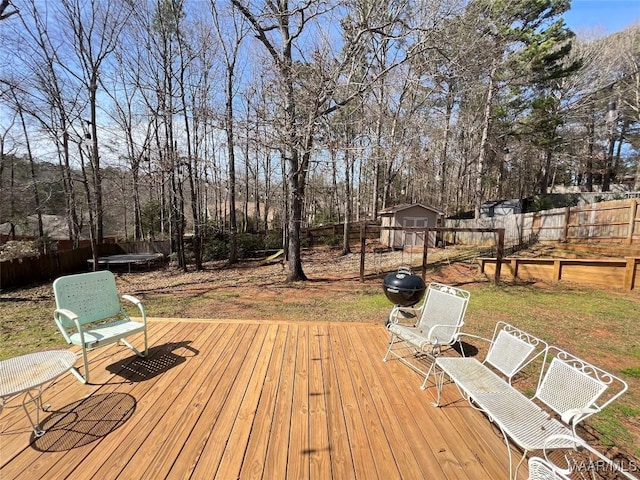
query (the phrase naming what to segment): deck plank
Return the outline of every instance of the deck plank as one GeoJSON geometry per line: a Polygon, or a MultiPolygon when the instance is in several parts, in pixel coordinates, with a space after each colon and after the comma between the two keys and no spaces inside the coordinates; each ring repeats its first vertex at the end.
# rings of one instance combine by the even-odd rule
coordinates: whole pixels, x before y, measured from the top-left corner
{"type": "MultiPolygon", "coordinates": [[[[377,381],[369,387],[363,374],[364,369],[370,370],[370,366],[362,364],[371,360],[369,353],[359,357],[353,347],[353,341],[349,336],[346,329],[336,329],[341,341],[344,355],[349,365],[348,371],[357,403],[358,410],[361,414],[368,440],[366,448],[373,453],[374,465],[376,469],[378,478],[392,479],[401,477],[392,451],[390,441],[386,434],[377,408],[371,394],[370,387],[379,390],[380,386],[377,381]]],[[[367,335],[366,327],[362,327],[356,331],[354,337],[367,335]]]]}
{"type": "MultiPolygon", "coordinates": [[[[168,472],[182,445],[190,435],[193,427],[201,418],[203,407],[212,395],[210,385],[215,378],[218,363],[225,352],[224,348],[232,341],[236,333],[235,329],[222,325],[206,338],[200,338],[197,344],[199,352],[187,368],[192,372],[187,384],[181,385],[181,389],[162,417],[162,422],[158,422],[146,435],[146,441],[135,451],[119,474],[120,478],[161,478],[168,472]]],[[[227,350],[227,354],[234,353],[227,350]]]]}
{"type": "Polygon", "coordinates": [[[362,413],[359,409],[357,395],[352,383],[341,340],[338,332],[334,327],[330,336],[331,348],[331,356],[334,361],[334,368],[333,373],[337,380],[339,390],[332,393],[339,395],[347,428],[347,439],[353,461],[356,478],[378,478],[376,470],[374,457],[369,445],[362,413]]]}
{"type": "Polygon", "coordinates": [[[238,412],[234,420],[232,429],[226,444],[236,448],[225,448],[218,469],[228,478],[238,478],[245,456],[245,448],[241,447],[248,444],[250,436],[254,423],[262,389],[271,356],[273,352],[278,329],[277,325],[270,325],[262,328],[268,330],[260,348],[255,348],[258,352],[255,367],[251,375],[238,412]]]}
{"type": "Polygon", "coordinates": [[[241,479],[262,479],[268,444],[273,421],[280,376],[282,368],[287,337],[283,332],[289,327],[280,325],[278,331],[261,392],[252,430],[245,453],[245,457],[240,474],[241,479]]]}
{"type": "Polygon", "coordinates": [[[309,408],[309,326],[303,324],[299,329],[296,354],[292,404],[287,467],[287,478],[293,480],[309,477],[309,408]]]}
{"type": "Polygon", "coordinates": [[[383,425],[387,425],[385,431],[394,456],[394,460],[405,477],[414,478],[433,478],[435,471],[442,476],[442,471],[434,457],[414,453],[415,444],[419,441],[419,445],[424,443],[421,433],[418,435],[418,427],[401,412],[406,412],[406,408],[387,408],[391,405],[397,405],[404,394],[396,388],[396,386],[381,360],[374,355],[379,351],[375,348],[372,356],[371,344],[366,342],[370,335],[355,334],[350,329],[349,338],[357,356],[367,360],[372,368],[362,368],[361,374],[366,381],[380,416],[383,425]]]}
{"type": "MultiPolygon", "coordinates": [[[[508,477],[508,462],[506,445],[484,416],[461,401],[455,387],[446,385],[443,408],[433,408],[434,388],[420,390],[421,377],[398,361],[381,362],[389,338],[382,325],[321,322],[314,323],[194,320],[170,321],[155,319],[149,322],[151,356],[141,361],[124,347],[113,346],[90,352],[92,385],[83,385],[70,374],[58,378],[45,392],[45,399],[59,411],[45,412],[40,416],[48,430],[40,439],[32,439],[31,428],[21,409],[4,410],[0,416],[0,476],[3,480],[43,478],[229,479],[298,479],[361,478],[390,480],[394,478],[465,479],[508,477]]],[[[526,465],[520,468],[519,479],[526,478],[526,465]]]]}
{"type": "Polygon", "coordinates": [[[327,414],[327,400],[324,388],[324,379],[327,374],[326,367],[328,366],[323,355],[327,355],[325,340],[328,334],[326,326],[315,325],[311,327],[309,340],[310,344],[309,374],[309,458],[310,478],[318,480],[331,478],[331,462],[327,414]]]}
{"type": "Polygon", "coordinates": [[[280,371],[279,386],[276,398],[276,406],[269,438],[263,478],[268,479],[286,479],[288,450],[292,410],[293,386],[295,371],[295,362],[297,355],[297,340],[299,326],[291,325],[287,330],[287,339],[284,356],[284,362],[280,371]]]}
{"type": "MultiPolygon", "coordinates": [[[[183,330],[179,330],[182,339],[190,339],[177,345],[187,344],[192,349],[200,353],[190,356],[193,351],[182,346],[177,349],[172,338],[156,344],[161,347],[157,359],[159,364],[176,363],[162,374],[147,380],[134,382],[127,393],[138,399],[136,409],[142,413],[125,424],[121,441],[117,443],[103,441],[89,461],[82,462],[82,474],[101,479],[120,478],[123,470],[131,463],[131,459],[141,448],[145,458],[152,461],[154,456],[145,453],[150,446],[156,447],[155,443],[149,441],[149,437],[154,438],[154,429],[163,427],[160,425],[174,420],[173,415],[175,402],[181,400],[184,391],[192,387],[194,375],[198,372],[198,365],[207,360],[205,355],[200,354],[217,341],[214,329],[208,330],[199,334],[195,327],[183,330]]],[[[140,476],[138,470],[143,463],[132,463],[136,468],[136,478],[140,476]]]]}

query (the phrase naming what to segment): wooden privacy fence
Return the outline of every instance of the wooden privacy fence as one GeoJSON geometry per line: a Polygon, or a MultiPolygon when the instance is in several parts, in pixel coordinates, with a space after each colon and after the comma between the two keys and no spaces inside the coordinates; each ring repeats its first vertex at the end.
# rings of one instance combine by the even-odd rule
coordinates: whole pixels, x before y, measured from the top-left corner
{"type": "MultiPolygon", "coordinates": [[[[0,262],[0,290],[12,287],[22,286],[34,283],[47,281],[68,273],[87,271],[87,260],[92,257],[91,247],[83,247],[77,249],[36,256],[10,260],[0,262]]],[[[116,244],[104,244],[99,246],[99,255],[110,255],[123,252],[116,244]]]]}
{"type": "MultiPolygon", "coordinates": [[[[57,252],[33,257],[27,257],[0,262],[0,290],[48,281],[65,274],[84,272],[88,270],[88,260],[92,258],[91,247],[82,247],[77,249],[57,252]]],[[[156,242],[131,242],[119,244],[112,243],[98,245],[98,256],[106,256],[127,253],[164,253],[169,251],[169,241],[158,241],[156,242]]]]}
{"type": "MultiPolygon", "coordinates": [[[[301,233],[308,246],[313,246],[329,244],[333,242],[342,243],[344,232],[344,223],[340,223],[325,226],[303,229],[301,233]]],[[[355,243],[360,240],[362,223],[366,223],[369,227],[367,233],[369,239],[377,239],[379,231],[374,230],[381,225],[379,222],[349,222],[348,227],[349,243],[355,243]]]]}
{"type": "Polygon", "coordinates": [[[640,257],[626,257],[624,258],[589,259],[526,258],[515,258],[501,259],[499,263],[496,258],[479,258],[479,268],[481,273],[495,277],[496,271],[496,265],[505,277],[522,280],[570,281],[582,284],[617,287],[632,291],[640,280],[640,257]]]}
{"type": "MultiPolygon", "coordinates": [[[[562,242],[581,241],[613,242],[630,245],[640,243],[640,218],[637,198],[618,200],[589,204],[584,206],[559,208],[538,212],[516,214],[469,220],[445,219],[445,226],[460,228],[505,228],[505,244],[516,245],[536,241],[551,241],[562,242]]],[[[455,238],[446,238],[447,241],[466,244],[473,244],[479,241],[490,242],[491,237],[482,238],[461,232],[455,234],[455,238]]]]}

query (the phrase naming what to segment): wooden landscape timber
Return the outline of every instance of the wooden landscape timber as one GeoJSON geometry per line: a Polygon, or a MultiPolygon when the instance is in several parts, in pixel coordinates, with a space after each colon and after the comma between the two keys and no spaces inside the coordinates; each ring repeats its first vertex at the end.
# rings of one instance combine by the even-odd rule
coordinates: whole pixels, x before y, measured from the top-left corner
{"type": "Polygon", "coordinates": [[[640,282],[640,257],[625,257],[623,258],[605,258],[575,259],[553,258],[503,258],[498,264],[496,258],[479,258],[479,272],[491,277],[496,275],[496,265],[500,266],[498,270],[507,278],[522,280],[561,281],[568,281],[582,284],[604,286],[633,290],[640,282]]]}

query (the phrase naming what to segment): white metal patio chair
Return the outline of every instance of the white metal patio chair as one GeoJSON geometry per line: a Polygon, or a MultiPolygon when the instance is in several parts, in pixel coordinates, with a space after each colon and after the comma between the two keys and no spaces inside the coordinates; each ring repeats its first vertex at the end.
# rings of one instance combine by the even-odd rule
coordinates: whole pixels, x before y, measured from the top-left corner
{"type": "Polygon", "coordinates": [[[506,322],[498,321],[495,326],[492,340],[466,333],[461,333],[460,337],[468,337],[478,339],[489,343],[489,347],[485,357],[482,361],[472,357],[441,357],[436,360],[434,373],[436,374],[437,398],[434,405],[439,406],[445,373],[452,379],[463,397],[469,401],[469,394],[510,390],[513,377],[526,366],[537,359],[541,359],[543,365],[548,344],[542,340],[506,322]]]}
{"type": "Polygon", "coordinates": [[[428,286],[425,298],[420,307],[405,307],[397,306],[393,308],[389,316],[388,328],[390,333],[389,347],[383,359],[386,363],[389,355],[393,355],[407,365],[425,376],[421,388],[424,389],[434,364],[435,358],[439,356],[443,346],[459,345],[461,353],[464,354],[460,340],[460,330],[464,324],[464,318],[470,297],[470,292],[448,285],[432,282],[428,286]],[[420,363],[407,360],[407,349],[412,350],[414,355],[426,356],[429,361],[429,367],[425,370],[420,363]],[[409,318],[414,318],[415,324],[402,324],[409,318]]]}
{"type": "Polygon", "coordinates": [[[84,364],[84,376],[75,368],[71,370],[82,383],[89,383],[89,369],[87,351],[114,343],[121,342],[143,358],[148,352],[147,322],[144,307],[138,299],[129,295],[118,296],[114,275],[108,270],[60,277],[54,281],[53,287],[56,304],[54,315],[55,322],[67,342],[81,347],[84,364]],[[132,321],[119,300],[126,300],[134,304],[139,310],[142,321],[132,321]],[[124,338],[143,332],[144,340],[144,351],[140,352],[124,338]]]}
{"type": "Polygon", "coordinates": [[[486,375],[487,382],[466,373],[460,374],[459,369],[437,359],[437,367],[451,378],[463,395],[472,405],[486,414],[489,420],[498,427],[507,445],[512,441],[522,452],[522,457],[514,469],[511,451],[508,447],[510,479],[516,478],[518,469],[528,453],[538,450],[561,450],[575,447],[578,436],[576,430],[578,424],[592,415],[601,411],[626,391],[628,387],[622,379],[611,374],[554,346],[549,346],[546,350],[544,362],[540,371],[538,384],[535,393],[530,397],[496,375],[486,375]]]}

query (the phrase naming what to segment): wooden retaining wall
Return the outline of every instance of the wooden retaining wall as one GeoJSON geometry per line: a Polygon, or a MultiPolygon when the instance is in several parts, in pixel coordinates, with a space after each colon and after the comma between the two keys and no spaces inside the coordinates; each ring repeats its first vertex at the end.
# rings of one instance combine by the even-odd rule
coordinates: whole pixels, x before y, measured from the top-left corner
{"type": "MultiPolygon", "coordinates": [[[[568,281],[583,284],[605,286],[631,290],[640,285],[640,257],[626,257],[622,258],[574,259],[540,258],[502,258],[500,272],[502,277],[521,280],[568,281]]],[[[480,272],[492,278],[494,277],[496,268],[496,258],[478,258],[480,272]]]]}

